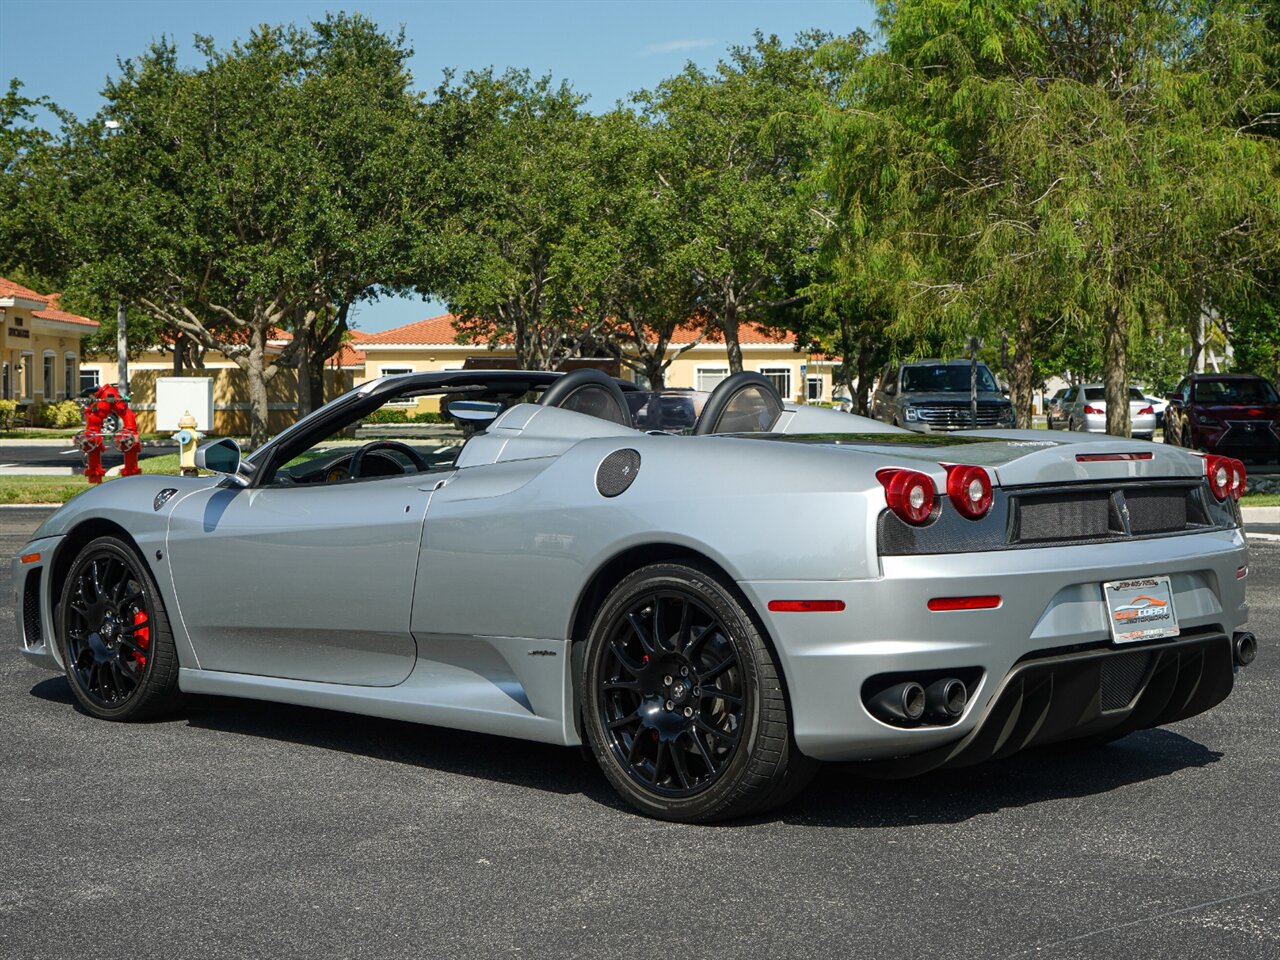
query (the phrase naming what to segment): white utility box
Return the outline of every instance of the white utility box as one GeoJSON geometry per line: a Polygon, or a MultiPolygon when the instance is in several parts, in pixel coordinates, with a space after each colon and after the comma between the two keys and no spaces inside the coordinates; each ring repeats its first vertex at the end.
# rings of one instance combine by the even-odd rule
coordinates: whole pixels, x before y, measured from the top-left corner
{"type": "Polygon", "coordinates": [[[178,421],[189,410],[197,423],[197,429],[205,433],[211,432],[213,426],[214,406],[213,379],[208,377],[161,377],[156,380],[156,428],[158,432],[175,431],[179,429],[178,421]]]}

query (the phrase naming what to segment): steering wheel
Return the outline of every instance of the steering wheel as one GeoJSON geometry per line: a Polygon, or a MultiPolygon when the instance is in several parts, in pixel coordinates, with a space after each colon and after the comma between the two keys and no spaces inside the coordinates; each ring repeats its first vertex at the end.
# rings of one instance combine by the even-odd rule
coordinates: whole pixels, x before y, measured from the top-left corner
{"type": "Polygon", "coordinates": [[[418,472],[425,472],[430,468],[428,464],[418,452],[406,444],[396,440],[383,439],[372,441],[362,446],[353,454],[348,470],[349,477],[353,479],[360,478],[364,459],[367,454],[376,450],[385,449],[395,450],[408,458],[418,472]]]}

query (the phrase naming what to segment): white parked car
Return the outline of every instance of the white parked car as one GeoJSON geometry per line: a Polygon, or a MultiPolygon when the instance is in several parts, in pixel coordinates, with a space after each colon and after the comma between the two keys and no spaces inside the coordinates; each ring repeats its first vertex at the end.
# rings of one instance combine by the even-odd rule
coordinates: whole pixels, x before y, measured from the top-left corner
{"type": "MultiPolygon", "coordinates": [[[[1106,434],[1106,413],[1105,390],[1103,384],[1087,384],[1071,387],[1061,401],[1061,420],[1067,430],[1101,434],[1106,434]]],[[[1129,387],[1131,432],[1135,438],[1151,439],[1156,429],[1156,414],[1154,406],[1137,387],[1129,387]]]]}

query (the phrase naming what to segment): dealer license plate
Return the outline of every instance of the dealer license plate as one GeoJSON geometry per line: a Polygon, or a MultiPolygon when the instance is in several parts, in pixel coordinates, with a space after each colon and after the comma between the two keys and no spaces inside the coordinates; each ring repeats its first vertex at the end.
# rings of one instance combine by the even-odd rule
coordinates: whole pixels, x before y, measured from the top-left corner
{"type": "Polygon", "coordinates": [[[1103,590],[1107,605],[1109,625],[1114,643],[1124,643],[1179,636],[1179,632],[1169,577],[1160,576],[1103,583],[1103,590]]]}

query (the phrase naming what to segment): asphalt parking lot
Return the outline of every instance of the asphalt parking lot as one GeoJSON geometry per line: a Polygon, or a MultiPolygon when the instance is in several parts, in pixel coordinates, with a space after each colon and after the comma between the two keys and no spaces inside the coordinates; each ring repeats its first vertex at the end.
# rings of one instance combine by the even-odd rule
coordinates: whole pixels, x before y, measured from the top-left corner
{"type": "Polygon", "coordinates": [[[828,766],[798,802],[768,818],[711,828],[648,821],[620,807],[601,775],[575,751],[386,721],[244,701],[199,699],[175,718],[142,725],[99,723],[75,709],[64,679],[27,664],[17,653],[8,562],[45,511],[0,509],[0,732],[0,957],[735,957],[826,957],[1277,958],[1280,944],[1280,539],[1255,542],[1248,596],[1261,651],[1226,702],[1207,714],[1096,749],[1030,753],[988,765],[891,784],[864,780],[852,768],[828,766]]]}

